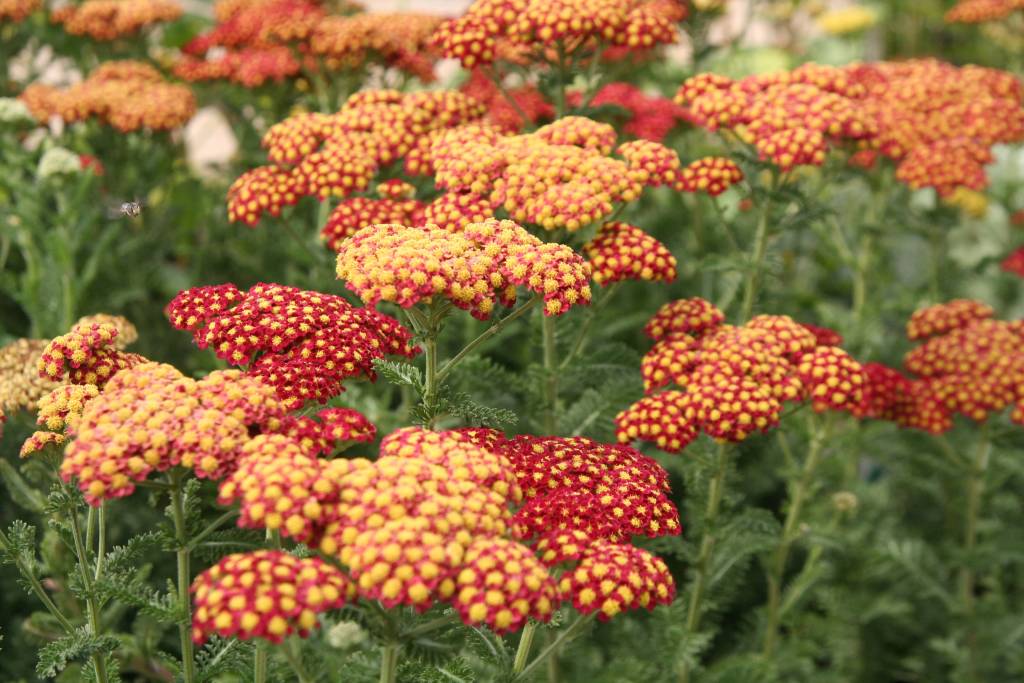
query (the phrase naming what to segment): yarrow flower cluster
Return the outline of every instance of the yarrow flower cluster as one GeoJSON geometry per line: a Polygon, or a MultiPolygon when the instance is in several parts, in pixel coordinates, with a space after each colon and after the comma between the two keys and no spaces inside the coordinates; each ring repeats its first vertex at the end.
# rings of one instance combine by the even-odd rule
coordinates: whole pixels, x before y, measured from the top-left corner
{"type": "Polygon", "coordinates": [[[0,23],[6,22],[19,23],[25,20],[42,6],[42,0],[0,0],[0,23]]]}
{"type": "Polygon", "coordinates": [[[1004,19],[1016,11],[1024,9],[1024,0],[960,0],[945,13],[945,21],[949,23],[981,23],[997,21],[1004,19]]]}
{"type": "Polygon", "coordinates": [[[101,387],[119,371],[147,361],[140,355],[121,351],[125,344],[117,342],[120,332],[118,325],[112,322],[91,322],[86,319],[73,327],[69,332],[50,341],[38,359],[37,368],[40,377],[55,382],[69,381],[74,384],[91,384],[101,387]]]}
{"type": "MultiPolygon", "coordinates": [[[[345,198],[368,189],[377,171],[399,160],[434,132],[480,118],[485,109],[477,102],[459,92],[439,91],[404,94],[386,90],[369,90],[354,94],[336,114],[299,114],[272,126],[262,140],[272,164],[247,171],[233,183],[228,194],[228,212],[230,220],[255,225],[266,212],[277,217],[284,207],[294,205],[304,196],[345,198]]],[[[374,220],[382,214],[381,204],[369,201],[342,211],[331,218],[331,228],[325,228],[325,239],[333,244],[363,225],[360,220],[374,220]]]]}
{"type": "Polygon", "coordinates": [[[175,75],[189,81],[229,80],[249,88],[257,87],[267,82],[299,77],[306,73],[358,68],[375,59],[388,66],[400,69],[426,82],[433,79],[433,58],[427,51],[428,38],[441,20],[427,15],[399,13],[331,15],[320,3],[307,0],[257,0],[246,2],[219,2],[215,11],[218,22],[210,31],[195,38],[183,47],[183,55],[174,65],[175,75]]]}
{"type": "MultiPolygon", "coordinates": [[[[597,107],[612,105],[624,109],[628,116],[621,129],[626,134],[635,138],[661,142],[684,117],[684,110],[670,99],[657,95],[652,95],[645,93],[634,85],[626,82],[613,82],[602,87],[591,99],[590,106],[597,107]]],[[[574,92],[570,94],[569,101],[574,107],[582,103],[582,95],[574,92]]]]}
{"type": "Polygon", "coordinates": [[[496,2],[492,0],[475,0],[462,16],[442,23],[433,38],[445,57],[457,59],[467,68],[489,64],[502,56],[521,62],[532,49],[533,59],[555,62],[555,55],[545,54],[545,50],[559,45],[564,53],[570,54],[594,51],[599,46],[615,46],[631,50],[648,50],[658,45],[675,43],[679,37],[675,23],[686,15],[685,5],[675,2],[648,2],[644,0],[525,0],[513,3],[496,2]]]}
{"type": "Polygon", "coordinates": [[[1011,420],[1024,425],[1024,355],[1021,351],[1024,329],[1019,323],[994,319],[994,310],[984,303],[971,300],[955,300],[916,311],[907,325],[908,338],[922,342],[905,355],[904,365],[910,376],[877,364],[867,388],[862,416],[895,421],[901,425],[940,434],[953,427],[952,415],[959,414],[980,422],[1014,404],[1011,420]]]}
{"type": "Polygon", "coordinates": [[[50,342],[43,339],[18,339],[0,349],[0,408],[8,414],[19,410],[36,408],[37,401],[58,385],[53,380],[39,375],[38,360],[50,342]]]}
{"type": "Polygon", "coordinates": [[[616,221],[604,224],[593,240],[587,243],[583,249],[591,266],[593,279],[596,283],[604,285],[628,279],[637,280],[672,282],[676,277],[676,259],[662,243],[639,228],[626,223],[616,221]]]}
{"type": "Polygon", "coordinates": [[[172,130],[184,126],[195,114],[197,102],[188,87],[166,82],[157,70],[145,63],[129,61],[108,61],[100,65],[83,81],[63,90],[42,84],[31,84],[20,96],[38,121],[45,122],[55,115],[69,123],[95,118],[123,132],[145,129],[152,130],[172,130]]]}
{"type": "Polygon", "coordinates": [[[298,407],[307,401],[323,402],[343,391],[342,381],[355,376],[374,378],[373,361],[388,355],[414,356],[419,350],[410,344],[411,333],[392,318],[371,309],[352,306],[341,297],[274,284],[259,283],[243,293],[232,285],[198,287],[180,292],[167,307],[166,313],[174,328],[190,332],[200,348],[212,348],[218,357],[234,365],[247,366],[246,373],[275,388],[279,398],[291,407],[298,407]]]}
{"type": "Polygon", "coordinates": [[[994,144],[1024,140],[1024,87],[1011,73],[974,66],[958,67],[931,59],[849,65],[840,69],[808,63],[792,71],[751,77],[736,81],[713,74],[700,74],[683,83],[676,98],[692,121],[711,130],[728,128],[757,149],[761,157],[784,171],[803,165],[823,165],[830,145],[848,144],[851,149],[859,149],[852,161],[870,167],[880,154],[897,164],[897,178],[912,188],[933,187],[945,197],[960,187],[979,190],[988,184],[983,166],[992,160],[990,149],[994,144]]]}
{"type": "Polygon", "coordinates": [[[87,0],[80,4],[68,4],[53,10],[50,16],[51,21],[62,25],[69,34],[88,37],[94,40],[110,41],[137,33],[143,29],[158,23],[173,21],[182,15],[182,7],[173,0],[135,0],[128,2],[121,0],[87,0]]]}
{"type": "Polygon", "coordinates": [[[839,347],[819,344],[817,335],[787,316],[759,315],[740,328],[724,324],[724,314],[706,300],[697,298],[667,303],[650,321],[645,330],[656,343],[642,361],[641,372],[648,395],[616,416],[617,437],[622,441],[646,440],[669,452],[680,452],[702,432],[719,441],[738,442],[758,431],[767,431],[778,424],[784,401],[810,401],[814,411],[852,410],[861,403],[865,378],[862,366],[839,347]],[[673,383],[680,389],[661,390],[673,383]]]}
{"type": "Polygon", "coordinates": [[[488,319],[496,303],[506,306],[514,305],[518,286],[543,297],[545,315],[561,315],[575,305],[588,304],[591,298],[589,265],[570,248],[564,245],[543,242],[512,221],[491,220],[480,223],[471,223],[455,234],[429,225],[422,228],[397,225],[377,225],[364,229],[340,246],[337,261],[337,276],[369,305],[385,300],[407,308],[436,296],[443,297],[480,319],[488,319]]]}
{"type": "Polygon", "coordinates": [[[91,505],[98,505],[102,500],[127,496],[153,472],[161,472],[178,465],[190,468],[201,478],[220,478],[233,471],[244,446],[250,439],[250,430],[273,429],[279,426],[286,409],[275,398],[274,389],[235,370],[216,372],[199,381],[188,378],[171,366],[157,363],[145,363],[116,373],[96,396],[89,398],[74,425],[74,439],[67,447],[60,471],[65,482],[74,479],[91,505]]]}

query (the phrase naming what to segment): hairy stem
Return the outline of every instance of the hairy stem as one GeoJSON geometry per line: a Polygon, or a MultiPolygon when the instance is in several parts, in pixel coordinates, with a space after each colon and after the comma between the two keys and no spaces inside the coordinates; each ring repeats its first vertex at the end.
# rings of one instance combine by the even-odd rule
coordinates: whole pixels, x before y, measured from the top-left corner
{"type": "Polygon", "coordinates": [[[774,651],[778,638],[779,623],[781,615],[781,593],[784,574],[791,547],[797,536],[797,532],[803,508],[814,481],[814,476],[822,454],[830,429],[830,415],[827,415],[822,425],[817,419],[812,419],[812,432],[807,456],[799,477],[790,484],[790,501],[779,544],[772,557],[768,578],[768,595],[767,618],[762,649],[765,656],[770,656],[774,651]]]}
{"type": "Polygon", "coordinates": [[[301,642],[296,638],[291,636],[284,644],[283,650],[286,658],[300,683],[312,683],[313,679],[305,670],[302,664],[301,642]]]}
{"type": "Polygon", "coordinates": [[[182,653],[182,675],[185,683],[193,683],[195,676],[193,646],[190,630],[191,618],[190,583],[190,549],[188,543],[182,487],[182,474],[175,473],[170,476],[171,486],[171,504],[177,549],[176,553],[177,565],[177,594],[182,621],[179,625],[179,635],[182,653]]]}
{"type": "Polygon", "coordinates": [[[96,555],[96,562],[94,576],[94,580],[98,580],[101,578],[104,566],[106,539],[106,523],[105,504],[101,503],[98,509],[98,541],[96,555]]]}
{"type": "MultiPolygon", "coordinates": [[[[429,331],[423,341],[425,364],[424,387],[424,402],[430,411],[435,406],[438,392],[437,367],[437,340],[434,331],[429,331]]],[[[426,429],[433,429],[436,418],[431,412],[431,416],[426,425],[426,429]]]]}
{"type": "MultiPolygon", "coordinates": [[[[709,486],[707,503],[703,523],[701,546],[695,568],[695,576],[687,614],[686,631],[690,635],[698,630],[701,617],[701,603],[706,586],[710,561],[716,540],[715,529],[721,505],[728,466],[729,450],[728,444],[722,442],[717,445],[715,460],[715,471],[709,486]]],[[[689,680],[690,668],[684,664],[680,677],[684,683],[689,680]]]]}
{"type": "Polygon", "coordinates": [[[268,645],[266,641],[259,639],[256,644],[254,659],[254,683],[266,683],[268,672],[268,645]]]}

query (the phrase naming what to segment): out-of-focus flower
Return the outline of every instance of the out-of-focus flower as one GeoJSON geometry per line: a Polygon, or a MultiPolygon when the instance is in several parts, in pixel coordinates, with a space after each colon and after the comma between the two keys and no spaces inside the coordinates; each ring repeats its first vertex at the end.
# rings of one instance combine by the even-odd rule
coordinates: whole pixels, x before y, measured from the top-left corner
{"type": "Polygon", "coordinates": [[[154,24],[173,21],[183,14],[181,6],[172,0],[134,0],[130,3],[119,0],[87,0],[83,3],[65,5],[51,12],[51,21],[62,25],[69,34],[88,37],[94,40],[110,41],[136,33],[145,28],[154,24]]]}
{"type": "Polygon", "coordinates": [[[758,431],[767,431],[778,424],[783,402],[810,400],[814,410],[853,410],[861,404],[865,379],[862,366],[837,347],[820,344],[815,334],[787,316],[758,315],[742,327],[725,326],[723,313],[703,299],[697,298],[666,303],[650,320],[645,332],[657,342],[642,361],[641,370],[646,393],[656,392],[633,404],[615,418],[619,441],[648,440],[669,452],[680,452],[703,431],[718,441],[739,442],[758,431]],[[658,391],[673,383],[682,389],[658,391]]]}
{"type": "Polygon", "coordinates": [[[960,0],[945,13],[945,21],[949,23],[982,23],[1002,20],[1017,10],[1024,9],[1024,1],[1020,0],[960,0]]]}
{"type": "Polygon", "coordinates": [[[39,339],[18,339],[0,349],[0,409],[8,413],[24,409],[36,409],[37,401],[58,386],[53,380],[39,376],[38,361],[50,341],[39,339]]]}
{"type": "Polygon", "coordinates": [[[1002,261],[1000,266],[1003,271],[1017,275],[1024,278],[1024,248],[1018,248],[1012,252],[1002,261]]]}
{"type": "MultiPolygon", "coordinates": [[[[171,130],[182,127],[196,112],[196,101],[188,87],[166,82],[157,70],[145,63],[129,61],[109,61],[100,65],[83,81],[62,90],[39,84],[30,85],[20,97],[38,121],[45,122],[52,116],[59,116],[68,124],[94,117],[122,132],[128,132],[141,129],[156,130],[171,130]]],[[[80,166],[76,155],[76,166],[80,166]]]]}
{"type": "MultiPolygon", "coordinates": [[[[602,87],[594,96],[590,102],[591,108],[612,105],[625,111],[627,117],[622,126],[622,131],[631,136],[660,143],[683,118],[683,109],[667,98],[657,95],[647,94],[632,84],[625,82],[613,82],[602,87]]],[[[582,104],[582,94],[574,91],[569,94],[569,104],[577,107],[582,104]]]]}
{"type": "Polygon", "coordinates": [[[38,163],[36,174],[39,179],[43,180],[62,175],[72,175],[81,171],[82,167],[77,154],[63,147],[51,147],[44,152],[38,163]]]}
{"type": "MultiPolygon", "coordinates": [[[[29,124],[35,121],[30,110],[26,104],[19,99],[7,97],[0,97],[0,124],[13,125],[29,124]]],[[[2,18],[2,10],[0,10],[0,18],[2,18]]]]}
{"type": "Polygon", "coordinates": [[[23,21],[31,15],[42,6],[42,0],[0,0],[0,23],[7,22],[18,23],[23,21]]]}
{"type": "Polygon", "coordinates": [[[971,322],[992,318],[995,312],[991,307],[980,301],[968,299],[956,299],[945,303],[917,310],[913,313],[906,326],[907,337],[912,340],[917,340],[936,335],[942,335],[954,330],[968,326],[971,322]]]}
{"type": "Polygon", "coordinates": [[[861,5],[853,5],[847,7],[832,9],[823,13],[816,18],[817,25],[827,33],[834,35],[843,35],[862,31],[878,23],[878,12],[872,8],[861,5]]]}
{"type": "Polygon", "coordinates": [[[111,325],[117,330],[117,334],[113,340],[114,348],[123,349],[137,341],[139,337],[137,329],[131,321],[122,316],[103,313],[98,313],[81,317],[75,324],[75,326],[82,325],[91,326],[95,324],[100,325],[111,325]]]}
{"type": "Polygon", "coordinates": [[[620,222],[611,222],[604,225],[592,241],[587,243],[583,249],[587,256],[593,272],[594,281],[602,285],[629,279],[652,281],[670,282],[676,279],[676,259],[663,244],[636,226],[620,222]]]}
{"type": "Polygon", "coordinates": [[[200,348],[212,348],[218,357],[234,365],[248,365],[246,373],[275,388],[280,399],[291,407],[313,400],[323,402],[341,392],[343,380],[361,375],[374,379],[373,360],[394,354],[411,357],[419,351],[410,344],[411,334],[394,319],[371,309],[354,307],[341,297],[279,285],[259,283],[243,294],[232,285],[200,287],[182,291],[167,306],[166,315],[176,329],[190,331],[200,348]]]}
{"type": "Polygon", "coordinates": [[[950,205],[958,207],[968,215],[975,218],[981,218],[985,216],[988,210],[989,202],[987,196],[981,192],[970,189],[966,186],[962,185],[958,185],[949,196],[944,197],[944,201],[950,205]]]}
{"type": "Polygon", "coordinates": [[[338,251],[344,241],[363,228],[377,224],[407,224],[424,211],[423,204],[416,200],[396,200],[387,198],[379,199],[360,197],[353,197],[341,201],[330,214],[326,223],[321,230],[321,239],[334,251],[338,251]]]}
{"type": "Polygon", "coordinates": [[[687,167],[681,170],[679,180],[675,188],[687,192],[704,192],[713,197],[719,195],[731,186],[743,180],[744,176],[737,164],[728,158],[720,157],[706,157],[690,163],[687,167]]]}
{"type": "Polygon", "coordinates": [[[379,225],[364,229],[339,247],[337,275],[351,289],[370,305],[382,300],[394,302],[407,308],[433,296],[443,296],[481,320],[488,318],[496,302],[509,307],[515,302],[515,288],[519,286],[544,297],[546,315],[561,315],[574,305],[590,303],[589,266],[568,246],[543,242],[512,221],[493,220],[471,224],[455,235],[441,229],[404,227],[399,225],[379,225]]]}
{"type": "Polygon", "coordinates": [[[513,133],[521,131],[524,127],[554,117],[554,106],[547,101],[536,87],[527,84],[516,87],[506,87],[503,93],[480,68],[474,68],[461,90],[487,106],[485,120],[506,132],[513,133]]]}
{"type": "Polygon", "coordinates": [[[317,614],[342,607],[354,595],[354,588],[343,572],[318,558],[298,558],[278,550],[259,550],[229,555],[197,576],[192,585],[195,606],[192,625],[192,637],[195,642],[203,643],[212,635],[245,640],[262,638],[274,643],[281,643],[287,635],[297,632],[302,638],[319,625],[317,614]]]}

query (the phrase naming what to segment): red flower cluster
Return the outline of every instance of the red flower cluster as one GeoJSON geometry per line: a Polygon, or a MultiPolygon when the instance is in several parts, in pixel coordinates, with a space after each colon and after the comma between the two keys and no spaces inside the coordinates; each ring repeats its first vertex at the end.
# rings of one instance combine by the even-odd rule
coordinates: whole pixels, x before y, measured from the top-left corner
{"type": "Polygon", "coordinates": [[[702,298],[667,303],[649,322],[645,331],[657,342],[641,363],[641,372],[648,395],[616,416],[617,436],[624,442],[640,439],[654,442],[662,449],[672,453],[682,450],[703,431],[716,440],[738,442],[757,431],[766,431],[778,424],[783,402],[810,400],[814,410],[851,410],[861,404],[865,376],[860,364],[836,346],[821,346],[813,333],[787,316],[757,316],[741,328],[723,324],[724,314],[702,298]],[[682,388],[653,393],[673,383],[682,388]]]}
{"type": "Polygon", "coordinates": [[[507,87],[503,94],[481,68],[474,68],[470,73],[470,77],[460,90],[485,105],[487,113],[484,120],[507,133],[515,133],[521,131],[525,126],[554,117],[554,107],[547,101],[536,87],[526,84],[516,87],[507,87]]]}
{"type": "Polygon", "coordinates": [[[278,397],[293,408],[311,400],[323,402],[341,392],[343,380],[360,375],[374,378],[373,360],[393,354],[411,357],[419,351],[410,344],[411,334],[394,319],[368,308],[354,307],[341,297],[279,285],[260,283],[243,294],[232,285],[201,287],[181,291],[167,307],[166,314],[176,329],[190,331],[200,348],[212,348],[218,357],[234,365],[247,365],[246,374],[258,378],[276,390],[278,397]]]}
{"type": "Polygon", "coordinates": [[[583,249],[588,258],[595,282],[602,285],[629,279],[636,280],[670,282],[676,279],[676,259],[663,244],[636,226],[617,221],[604,224],[594,239],[587,243],[583,249]]]}
{"type": "Polygon", "coordinates": [[[554,62],[556,56],[546,54],[546,50],[559,46],[564,53],[592,52],[599,46],[617,46],[629,50],[647,50],[657,45],[672,43],[679,38],[675,24],[686,11],[678,2],[647,2],[643,0],[614,1],[602,0],[528,0],[512,3],[489,0],[475,0],[461,17],[447,21],[438,28],[434,39],[445,57],[457,59],[467,68],[489,64],[504,55],[519,61],[526,59],[526,52],[532,49],[534,58],[554,62]]]}
{"type": "Polygon", "coordinates": [[[1001,269],[1006,272],[1014,274],[1020,277],[1024,277],[1024,248],[1018,248],[1009,254],[1001,263],[1001,269]]]}
{"type": "Polygon", "coordinates": [[[354,587],[342,571],[317,558],[298,558],[278,550],[260,550],[252,552],[228,555],[196,577],[192,585],[195,607],[192,625],[193,640],[201,644],[214,634],[227,638],[234,637],[247,640],[258,637],[280,644],[287,635],[296,632],[303,638],[318,625],[317,614],[341,607],[354,596],[354,587]]]}
{"type": "Polygon", "coordinates": [[[284,419],[280,431],[299,443],[303,452],[315,455],[330,454],[339,450],[343,450],[353,443],[372,443],[376,437],[376,426],[358,411],[347,408],[328,408],[318,412],[316,420],[306,416],[289,416],[284,419]]]}
{"type": "Polygon", "coordinates": [[[173,21],[180,17],[182,13],[181,5],[172,0],[134,0],[128,3],[121,0],[87,0],[80,4],[66,4],[52,11],[50,17],[52,22],[63,25],[65,30],[70,34],[78,36],[87,36],[93,40],[110,41],[136,33],[154,24],[173,21]]]}
{"type": "Polygon", "coordinates": [[[69,333],[51,340],[42,353],[37,364],[40,377],[57,382],[67,379],[73,384],[89,384],[101,387],[120,370],[135,366],[146,361],[141,355],[121,351],[117,341],[119,330],[114,324],[105,322],[99,323],[78,323],[69,333]]]}
{"type": "MultiPolygon", "coordinates": [[[[597,107],[611,105],[624,109],[628,117],[622,128],[623,132],[635,138],[661,142],[684,116],[684,110],[668,98],[657,95],[649,95],[630,83],[624,82],[613,82],[602,87],[591,100],[590,106],[597,107]]],[[[572,92],[568,101],[574,106],[578,106],[583,102],[581,93],[572,92]]]]}
{"type": "Polygon", "coordinates": [[[405,308],[441,295],[479,319],[488,319],[496,303],[512,307],[516,298],[516,287],[521,286],[543,298],[545,315],[561,315],[575,305],[588,304],[591,298],[589,265],[568,246],[543,242],[512,221],[493,220],[469,224],[456,234],[430,226],[421,228],[396,225],[375,225],[364,229],[339,246],[337,275],[368,304],[373,305],[382,300],[394,302],[405,308]]]}
{"type": "MultiPolygon", "coordinates": [[[[44,122],[56,115],[69,124],[93,117],[123,132],[145,129],[152,130],[172,130],[184,126],[196,111],[196,99],[187,87],[166,82],[155,68],[141,62],[125,61],[110,61],[102,64],[83,81],[63,90],[42,84],[31,84],[20,96],[37,120],[44,122]]],[[[118,1],[117,5],[130,5],[118,1]]]]}

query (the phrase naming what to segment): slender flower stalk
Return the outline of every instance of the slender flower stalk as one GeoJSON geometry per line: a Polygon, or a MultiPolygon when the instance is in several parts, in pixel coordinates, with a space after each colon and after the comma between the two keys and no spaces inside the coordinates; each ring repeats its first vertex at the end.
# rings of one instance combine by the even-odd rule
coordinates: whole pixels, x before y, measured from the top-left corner
{"type": "MultiPolygon", "coordinates": [[[[707,503],[703,523],[701,545],[696,563],[694,582],[690,592],[690,600],[687,614],[686,629],[688,634],[693,634],[699,629],[701,616],[701,603],[705,592],[710,561],[716,541],[715,527],[717,523],[724,491],[729,462],[730,450],[727,443],[720,442],[716,448],[714,473],[709,485],[707,503]]],[[[690,668],[684,664],[680,677],[683,683],[689,680],[690,668]]]]}
{"type": "Polygon", "coordinates": [[[28,583],[32,591],[44,606],[63,628],[68,633],[74,630],[74,626],[53,601],[48,594],[36,575],[24,562],[20,556],[16,554],[10,540],[0,528],[0,547],[12,560],[22,576],[28,583]]]}
{"type": "MultiPolygon", "coordinates": [[[[754,245],[748,272],[746,278],[740,318],[740,322],[745,322],[751,318],[756,300],[761,284],[768,240],[768,222],[771,209],[771,195],[762,200],[759,213],[754,240],[754,245]]],[[[776,191],[778,184],[778,175],[774,173],[770,187],[772,195],[776,191]]]]}
{"type": "Polygon", "coordinates": [[[780,541],[771,559],[768,577],[768,600],[766,626],[762,646],[764,656],[771,656],[777,643],[782,601],[782,584],[787,562],[792,545],[798,536],[798,529],[803,508],[814,484],[814,477],[831,430],[831,412],[822,421],[811,415],[812,432],[807,456],[798,478],[790,484],[790,496],[789,505],[780,541]]]}
{"type": "Polygon", "coordinates": [[[394,642],[390,642],[381,647],[381,666],[379,679],[379,683],[394,683],[397,679],[397,666],[399,650],[399,644],[394,642]]]}
{"type": "Polygon", "coordinates": [[[174,472],[169,475],[172,513],[177,547],[176,555],[177,563],[177,585],[178,599],[182,622],[179,626],[179,634],[182,652],[182,676],[185,683],[192,683],[195,679],[194,655],[190,629],[191,615],[190,585],[191,581],[190,568],[190,547],[188,542],[182,486],[183,482],[183,472],[174,472]]]}
{"type": "Polygon", "coordinates": [[[542,329],[543,363],[545,373],[544,396],[544,409],[543,426],[546,434],[551,435],[556,434],[558,417],[557,412],[559,379],[554,317],[542,315],[542,329]]]}
{"type": "Polygon", "coordinates": [[[513,673],[521,673],[524,669],[527,663],[538,625],[538,623],[530,620],[523,629],[520,640],[513,663],[513,673]]]}
{"type": "MultiPolygon", "coordinates": [[[[72,508],[68,513],[77,558],[77,562],[81,575],[83,588],[87,595],[86,599],[88,616],[90,627],[93,634],[98,636],[101,632],[100,613],[94,590],[94,581],[87,568],[88,556],[77,514],[72,508]]],[[[96,671],[97,679],[100,683],[104,683],[108,680],[103,653],[95,653],[92,657],[96,671]]]]}
{"type": "Polygon", "coordinates": [[[512,683],[517,683],[528,680],[533,671],[539,666],[549,660],[564,643],[573,638],[595,618],[597,613],[593,612],[587,615],[581,615],[576,621],[563,631],[535,658],[512,678],[512,683]]]}
{"type": "Polygon", "coordinates": [[[959,588],[960,598],[968,627],[966,640],[969,656],[969,680],[978,680],[977,667],[977,645],[974,631],[975,625],[976,603],[975,596],[976,576],[971,564],[972,560],[970,556],[976,547],[978,527],[988,468],[991,452],[991,445],[986,424],[982,426],[977,448],[970,467],[967,485],[967,501],[965,514],[963,546],[965,557],[965,565],[961,568],[959,578],[959,588]]]}

